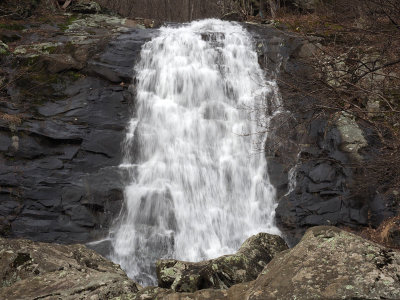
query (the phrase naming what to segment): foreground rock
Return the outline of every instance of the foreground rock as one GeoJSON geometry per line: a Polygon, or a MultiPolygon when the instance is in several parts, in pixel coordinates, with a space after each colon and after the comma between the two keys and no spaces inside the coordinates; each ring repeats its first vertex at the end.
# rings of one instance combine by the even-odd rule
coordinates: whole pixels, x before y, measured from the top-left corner
{"type": "Polygon", "coordinates": [[[280,253],[266,266],[255,281],[234,285],[227,290],[204,289],[193,293],[175,293],[170,290],[155,288],[147,288],[140,291],[133,299],[148,300],[152,299],[177,300],[203,300],[208,299],[223,300],[280,300],[295,299],[299,300],[318,299],[359,299],[400,299],[400,253],[381,246],[358,236],[334,227],[320,226],[308,230],[298,245],[292,249],[280,253]]]}
{"type": "Polygon", "coordinates": [[[14,240],[0,239],[0,274],[1,278],[0,299],[112,299],[118,297],[120,299],[131,298],[141,287],[128,278],[119,266],[109,261],[82,245],[73,245],[67,246],[55,244],[36,243],[28,240],[14,240]]]}
{"type": "Polygon", "coordinates": [[[201,263],[187,263],[175,261],[175,267],[164,268],[170,261],[161,261],[158,265],[161,278],[160,284],[168,284],[173,288],[149,287],[142,289],[125,275],[118,265],[113,264],[82,245],[65,246],[61,245],[40,243],[24,240],[10,240],[0,239],[0,275],[2,279],[0,293],[0,299],[79,299],[188,300],[264,300],[353,299],[400,299],[400,253],[334,227],[321,226],[309,229],[298,245],[292,249],[283,251],[286,247],[280,239],[272,235],[260,234],[248,239],[236,254],[201,263]],[[266,258],[276,255],[259,274],[256,280],[238,283],[256,275],[265,263],[266,258]],[[195,292],[176,292],[179,283],[182,291],[185,286],[192,289],[203,288],[195,292]],[[179,270],[178,266],[185,266],[179,270]],[[230,289],[223,289],[230,285],[230,289]]]}
{"type": "Polygon", "coordinates": [[[293,299],[295,295],[297,299],[400,299],[400,253],[383,247],[355,235],[334,227],[320,226],[309,229],[298,245],[291,250],[275,258],[264,270],[255,282],[248,294],[248,299],[293,299]]]}
{"type": "Polygon", "coordinates": [[[197,290],[210,288],[219,289],[226,289],[235,284],[254,280],[272,258],[279,253],[287,249],[287,245],[281,237],[265,233],[259,233],[245,241],[239,250],[236,254],[223,256],[215,259],[197,263],[184,262],[176,260],[161,260],[157,262],[157,275],[160,287],[167,288],[180,292],[193,292],[197,290]]]}

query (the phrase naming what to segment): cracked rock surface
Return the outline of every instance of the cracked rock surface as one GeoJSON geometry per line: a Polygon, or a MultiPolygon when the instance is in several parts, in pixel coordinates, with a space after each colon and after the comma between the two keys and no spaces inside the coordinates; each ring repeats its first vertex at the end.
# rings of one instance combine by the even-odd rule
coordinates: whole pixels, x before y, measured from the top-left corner
{"type": "Polygon", "coordinates": [[[0,239],[0,274],[1,278],[0,299],[8,300],[15,299],[113,299],[130,299],[141,287],[133,281],[129,279],[119,266],[107,260],[98,254],[82,245],[64,245],[40,243],[24,240],[0,239]]]}
{"type": "Polygon", "coordinates": [[[376,299],[400,299],[400,252],[386,248],[355,235],[335,227],[325,226],[318,226],[308,230],[300,242],[294,248],[278,253],[259,275],[256,280],[234,285],[227,290],[205,289],[190,293],[175,293],[170,289],[154,288],[148,287],[137,293],[134,299],[147,300],[153,299],[174,300],[203,300],[207,299],[222,300],[286,300],[290,299],[303,300],[309,300],[322,299],[326,300],[347,299],[369,300],[376,299]]]}
{"type": "Polygon", "coordinates": [[[21,35],[21,39],[10,43],[10,55],[0,57],[0,62],[3,67],[0,72],[0,235],[7,237],[21,237],[43,242],[74,243],[85,243],[103,237],[116,216],[120,211],[123,200],[124,172],[118,167],[122,158],[121,145],[125,136],[125,127],[134,109],[135,97],[132,87],[133,67],[143,45],[155,30],[147,29],[131,20],[99,14],[53,16],[55,20],[36,26],[31,26],[17,32],[21,35]]]}
{"type": "Polygon", "coordinates": [[[246,240],[236,254],[227,255],[214,259],[196,263],[185,262],[171,259],[169,260],[161,260],[156,263],[159,286],[163,288],[169,288],[175,291],[182,292],[194,292],[194,291],[208,288],[221,289],[226,289],[235,284],[254,280],[262,270],[271,260],[274,256],[288,248],[282,237],[265,233],[259,233],[246,240]]]}
{"type": "Polygon", "coordinates": [[[294,295],[298,299],[400,299],[400,253],[380,246],[372,242],[355,235],[334,227],[320,226],[309,229],[299,244],[291,250],[276,257],[263,271],[255,282],[253,287],[248,294],[248,299],[293,299],[294,295]]]}

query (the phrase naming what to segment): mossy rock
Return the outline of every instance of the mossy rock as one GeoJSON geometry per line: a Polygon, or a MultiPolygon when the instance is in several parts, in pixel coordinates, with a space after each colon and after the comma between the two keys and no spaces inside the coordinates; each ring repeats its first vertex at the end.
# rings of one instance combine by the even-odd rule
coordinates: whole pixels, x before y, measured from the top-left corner
{"type": "Polygon", "coordinates": [[[236,284],[250,281],[255,279],[263,269],[268,262],[278,253],[287,249],[287,246],[281,237],[265,233],[259,233],[245,241],[237,253],[232,255],[227,255],[214,259],[198,263],[193,263],[174,260],[161,260],[156,263],[158,281],[161,288],[168,288],[180,292],[193,292],[199,290],[211,288],[216,289],[226,289],[236,284]]]}
{"type": "Polygon", "coordinates": [[[0,55],[7,55],[11,52],[9,52],[9,48],[7,44],[6,44],[2,41],[0,39],[0,55]]]}

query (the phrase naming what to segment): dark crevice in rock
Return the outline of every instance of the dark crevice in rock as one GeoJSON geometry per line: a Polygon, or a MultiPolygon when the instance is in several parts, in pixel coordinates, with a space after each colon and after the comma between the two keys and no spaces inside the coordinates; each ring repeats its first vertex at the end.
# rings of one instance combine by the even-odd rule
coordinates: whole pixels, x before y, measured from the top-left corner
{"type": "Polygon", "coordinates": [[[381,270],[387,266],[393,263],[393,258],[391,254],[392,252],[392,250],[381,250],[379,258],[381,260],[376,262],[377,267],[381,270]]]}
{"type": "Polygon", "coordinates": [[[29,253],[18,253],[16,258],[15,259],[12,264],[14,268],[16,268],[31,260],[29,253]]]}

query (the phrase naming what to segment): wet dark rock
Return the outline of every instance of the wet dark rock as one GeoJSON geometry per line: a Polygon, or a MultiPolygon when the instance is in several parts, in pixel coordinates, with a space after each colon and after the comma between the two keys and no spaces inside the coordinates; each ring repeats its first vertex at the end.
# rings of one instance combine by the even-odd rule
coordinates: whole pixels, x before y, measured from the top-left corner
{"type": "Polygon", "coordinates": [[[0,274],[1,278],[0,298],[5,300],[18,299],[53,299],[57,298],[68,299],[108,299],[122,297],[118,299],[131,299],[141,287],[133,281],[129,279],[119,266],[107,260],[98,254],[82,245],[74,245],[66,246],[55,244],[36,243],[26,240],[0,239],[0,274]]]}
{"type": "MultiPolygon", "coordinates": [[[[2,30],[2,32],[0,34],[0,40],[4,42],[4,43],[8,43],[20,40],[21,39],[21,35],[20,35],[14,31],[8,30],[2,30]]],[[[1,53],[1,49],[0,51],[1,53]]]]}
{"type": "MultiPolygon", "coordinates": [[[[37,40],[26,46],[21,46],[19,51],[11,56],[24,66],[33,60],[28,55],[34,55],[38,67],[22,81],[10,87],[9,91],[12,102],[0,102],[0,112],[21,116],[21,123],[10,123],[0,119],[0,235],[12,237],[26,237],[37,241],[67,243],[84,243],[101,238],[108,233],[109,228],[120,211],[123,200],[123,185],[124,175],[118,167],[122,159],[121,145],[125,135],[125,128],[134,105],[135,97],[127,85],[131,80],[133,67],[142,46],[152,35],[153,31],[123,26],[124,19],[97,14],[80,17],[65,29],[65,34],[52,35],[44,40],[37,40]],[[96,26],[96,32],[90,32],[90,39],[84,38],[85,45],[76,45],[92,26],[96,26]],[[115,81],[102,75],[108,70],[116,77],[115,81]],[[94,72],[91,65],[102,64],[102,71],[94,72]],[[56,53],[48,54],[39,49],[57,49],[56,53]],[[27,93],[32,88],[35,93],[27,93]],[[83,52],[77,55],[81,48],[83,52]],[[32,82],[39,85],[39,89],[32,82]]],[[[11,71],[16,64],[7,66],[11,71]]]]}
{"type": "Polygon", "coordinates": [[[193,292],[197,290],[210,288],[219,289],[226,289],[235,284],[254,280],[269,261],[280,252],[287,249],[285,242],[278,236],[265,233],[260,233],[246,240],[236,254],[223,256],[215,259],[198,263],[193,263],[174,260],[159,260],[156,265],[159,287],[164,288],[168,288],[180,292],[193,292]]]}
{"type": "Polygon", "coordinates": [[[100,54],[96,60],[89,60],[88,65],[87,72],[113,82],[118,83],[124,82],[125,83],[131,83],[133,76],[133,66],[137,59],[141,49],[141,46],[145,40],[149,38],[150,31],[146,34],[144,30],[135,30],[130,36],[124,35],[119,36],[115,41],[112,41],[104,52],[100,54]],[[130,53],[130,55],[126,55],[126,53],[130,53]],[[133,34],[136,33],[136,36],[133,34]]]}
{"type": "Polygon", "coordinates": [[[222,16],[222,18],[223,20],[232,21],[242,22],[244,19],[244,15],[238,12],[231,12],[222,16]]]}
{"type": "Polygon", "coordinates": [[[283,232],[290,246],[296,244],[309,226],[322,225],[331,225],[361,228],[372,225],[376,227],[385,219],[395,215],[400,211],[391,196],[375,195],[375,191],[365,196],[355,195],[357,169],[353,166],[367,158],[369,153],[374,151],[374,133],[348,113],[338,113],[332,116],[316,117],[312,109],[304,109],[304,105],[317,101],[309,96],[293,95],[287,85],[306,87],[311,70],[304,62],[305,56],[302,50],[304,46],[315,45],[319,40],[303,40],[299,37],[275,31],[271,26],[250,25],[246,27],[254,36],[260,64],[266,69],[267,76],[279,78],[283,104],[290,112],[277,115],[272,119],[266,146],[266,155],[268,162],[268,171],[271,182],[277,189],[278,205],[276,212],[277,225],[283,232]]]}
{"type": "Polygon", "coordinates": [[[83,69],[84,65],[75,60],[71,55],[65,54],[52,54],[50,55],[45,55],[41,57],[42,63],[46,64],[47,66],[47,70],[51,73],[58,73],[63,71],[72,70],[78,70],[83,69]]]}

